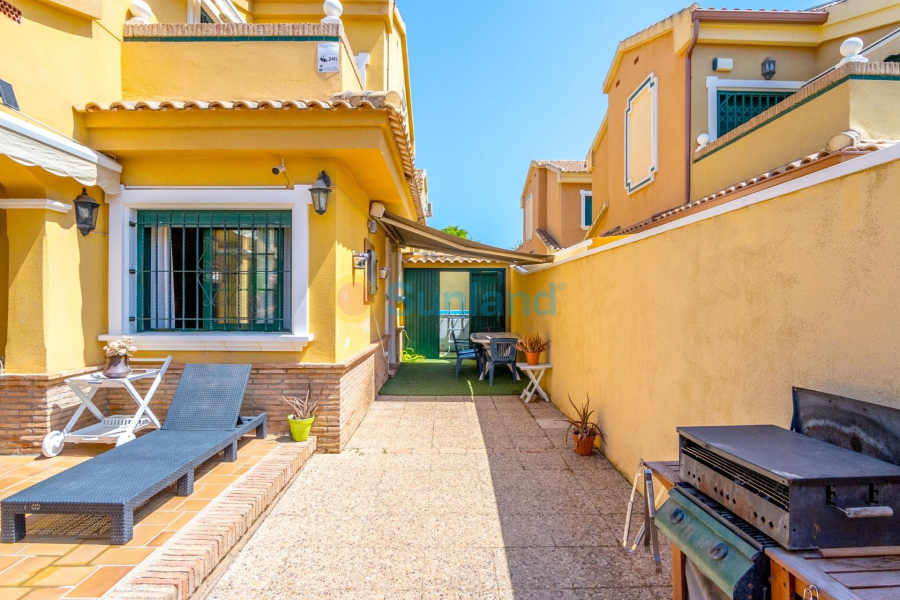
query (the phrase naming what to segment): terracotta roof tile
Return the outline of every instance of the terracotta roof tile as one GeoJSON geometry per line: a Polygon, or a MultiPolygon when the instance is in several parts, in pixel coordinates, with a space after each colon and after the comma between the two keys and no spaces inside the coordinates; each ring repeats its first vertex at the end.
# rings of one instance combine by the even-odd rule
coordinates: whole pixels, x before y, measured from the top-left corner
{"type": "Polygon", "coordinates": [[[403,254],[403,264],[410,264],[443,263],[461,263],[466,264],[489,263],[493,261],[481,258],[455,256],[446,254],[432,253],[413,253],[413,254],[403,254]]]}
{"type": "Polygon", "coordinates": [[[549,166],[554,167],[564,172],[583,173],[587,173],[587,165],[586,161],[572,160],[536,160],[531,163],[537,167],[545,167],[549,166]]]}
{"type": "Polygon", "coordinates": [[[306,99],[210,100],[116,101],[109,103],[90,102],[86,104],[73,106],[76,112],[87,113],[94,112],[141,111],[156,112],[201,110],[206,111],[222,110],[231,111],[249,110],[260,111],[345,111],[349,110],[370,111],[383,111],[387,114],[404,166],[404,172],[416,205],[418,219],[424,223],[424,209],[422,205],[415,161],[408,123],[408,113],[399,94],[395,92],[347,92],[333,96],[326,100],[306,99]]]}
{"type": "Polygon", "coordinates": [[[633,233],[655,223],[712,201],[721,199],[737,192],[780,176],[833,155],[842,153],[849,154],[863,154],[876,151],[896,145],[900,140],[877,140],[859,139],[847,146],[834,151],[826,149],[780,166],[691,202],[668,209],[638,223],[633,224],[619,231],[615,231],[615,235],[624,235],[633,233]]]}
{"type": "Polygon", "coordinates": [[[554,251],[558,251],[564,249],[555,239],[550,233],[543,229],[537,229],[536,232],[539,238],[549,250],[554,251]]]}

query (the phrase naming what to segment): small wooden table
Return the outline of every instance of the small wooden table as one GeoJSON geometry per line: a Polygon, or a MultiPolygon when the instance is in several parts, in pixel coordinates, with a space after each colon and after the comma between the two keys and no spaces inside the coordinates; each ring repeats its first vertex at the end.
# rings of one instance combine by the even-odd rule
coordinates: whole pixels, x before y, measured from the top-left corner
{"type": "Polygon", "coordinates": [[[893,600],[900,598],[900,547],[879,548],[853,548],[810,551],[790,551],[780,548],[767,548],[766,553],[771,560],[771,576],[772,600],[794,600],[795,594],[802,597],[805,591],[808,597],[820,600],[893,600]]]}
{"type": "Polygon", "coordinates": [[[540,381],[547,370],[553,367],[551,363],[540,363],[536,365],[530,365],[526,362],[517,362],[516,366],[527,375],[530,381],[528,385],[520,396],[526,404],[530,402],[535,393],[538,393],[544,401],[549,402],[551,401],[540,385],[540,381]]]}

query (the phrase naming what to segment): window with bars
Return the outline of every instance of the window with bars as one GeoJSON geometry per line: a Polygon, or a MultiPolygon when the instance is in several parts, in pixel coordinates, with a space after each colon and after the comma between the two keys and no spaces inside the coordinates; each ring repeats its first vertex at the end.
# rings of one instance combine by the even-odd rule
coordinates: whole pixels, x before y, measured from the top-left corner
{"type": "Polygon", "coordinates": [[[717,132],[720,137],[780,102],[785,98],[793,94],[793,92],[757,91],[718,91],[718,111],[717,132]]]}
{"type": "Polygon", "coordinates": [[[234,331],[275,332],[290,331],[290,241],[291,211],[200,211],[137,211],[137,294],[136,311],[137,331],[234,331]]]}

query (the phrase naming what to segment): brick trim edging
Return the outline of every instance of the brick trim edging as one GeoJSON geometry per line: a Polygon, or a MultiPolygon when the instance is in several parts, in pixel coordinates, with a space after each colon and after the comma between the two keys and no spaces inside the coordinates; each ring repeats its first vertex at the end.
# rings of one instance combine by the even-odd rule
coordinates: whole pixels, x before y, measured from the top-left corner
{"type": "Polygon", "coordinates": [[[216,569],[244,540],[292,481],[315,451],[317,441],[311,437],[306,443],[283,443],[267,455],[247,473],[232,485],[180,531],[103,596],[103,600],[187,600],[198,591],[216,569]]]}

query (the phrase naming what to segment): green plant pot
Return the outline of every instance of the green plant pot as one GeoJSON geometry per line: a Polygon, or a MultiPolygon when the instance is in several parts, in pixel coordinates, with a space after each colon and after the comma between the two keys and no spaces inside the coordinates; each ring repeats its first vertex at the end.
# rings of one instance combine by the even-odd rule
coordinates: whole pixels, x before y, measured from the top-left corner
{"type": "Polygon", "coordinates": [[[303,442],[308,439],[315,417],[303,420],[295,419],[289,416],[288,419],[293,441],[298,442],[303,442]]]}

